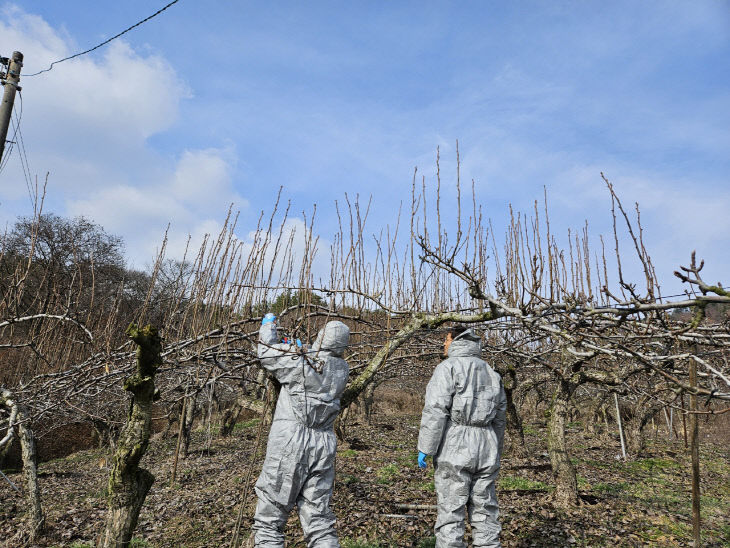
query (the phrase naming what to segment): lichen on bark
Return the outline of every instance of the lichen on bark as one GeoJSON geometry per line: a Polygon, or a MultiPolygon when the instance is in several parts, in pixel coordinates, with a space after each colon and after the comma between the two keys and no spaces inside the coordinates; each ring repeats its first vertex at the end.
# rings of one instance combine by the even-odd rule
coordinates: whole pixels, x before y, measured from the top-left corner
{"type": "Polygon", "coordinates": [[[132,323],[125,333],[137,344],[135,372],[124,383],[124,389],[132,393],[132,401],[126,422],[119,436],[109,478],[107,495],[109,507],[104,530],[99,543],[101,547],[126,547],[130,543],[142,505],[155,478],[149,471],[139,468],[139,464],[147,449],[149,443],[152,405],[155,395],[154,378],[161,361],[162,341],[155,327],[148,325],[141,328],[132,323]]]}

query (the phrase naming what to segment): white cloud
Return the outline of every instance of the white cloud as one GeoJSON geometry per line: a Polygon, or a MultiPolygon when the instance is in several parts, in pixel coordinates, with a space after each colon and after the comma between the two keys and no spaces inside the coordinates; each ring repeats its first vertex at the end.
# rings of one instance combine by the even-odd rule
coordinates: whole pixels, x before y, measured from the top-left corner
{"type": "Polygon", "coordinates": [[[233,187],[230,172],[231,150],[208,149],[184,152],[174,172],[165,180],[144,186],[133,186],[129,184],[111,185],[92,193],[87,197],[67,200],[67,212],[72,215],[83,215],[91,218],[113,233],[126,234],[128,257],[136,263],[152,256],[160,246],[165,228],[169,224],[167,257],[180,258],[184,252],[188,235],[192,236],[190,247],[194,251],[202,242],[205,234],[217,235],[222,227],[221,221],[229,207],[233,206],[235,210],[247,207],[247,201],[238,194],[233,187]]]}

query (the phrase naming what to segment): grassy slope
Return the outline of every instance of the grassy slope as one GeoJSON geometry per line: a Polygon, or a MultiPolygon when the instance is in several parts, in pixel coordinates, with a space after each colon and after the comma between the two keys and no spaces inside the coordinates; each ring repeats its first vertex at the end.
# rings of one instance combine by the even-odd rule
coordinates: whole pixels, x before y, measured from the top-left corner
{"type": "MultiPolygon", "coordinates": [[[[576,424],[569,435],[578,472],[583,505],[567,511],[554,508],[550,502],[551,480],[542,426],[533,424],[526,428],[531,460],[524,460],[505,455],[498,493],[502,510],[503,546],[690,546],[691,531],[689,456],[682,442],[667,442],[661,437],[649,442],[648,457],[625,463],[615,457],[621,451],[615,438],[587,438],[576,424]]],[[[337,464],[337,482],[333,503],[344,548],[392,546],[433,546],[432,531],[435,512],[397,510],[395,503],[435,504],[432,471],[421,471],[414,465],[418,416],[378,417],[373,427],[357,426],[350,429],[359,438],[349,447],[340,447],[337,464]]],[[[177,484],[169,485],[174,440],[155,439],[143,462],[157,477],[140,518],[136,546],[226,546],[235,521],[247,464],[251,461],[257,420],[241,423],[231,439],[213,439],[209,453],[201,452],[206,433],[196,432],[190,458],[180,461],[177,484]]],[[[40,546],[91,546],[102,523],[105,509],[104,488],[108,471],[103,451],[86,451],[41,465],[40,481],[49,529],[40,546]]],[[[703,531],[707,546],[730,546],[730,462],[726,446],[705,443],[702,448],[703,531]]],[[[23,507],[23,499],[2,481],[0,487],[0,539],[12,538],[23,507]]],[[[288,546],[304,546],[296,514],[292,515],[287,528],[288,546]]],[[[18,472],[8,474],[16,484],[23,480],[18,472]]],[[[255,482],[260,463],[260,455],[250,481],[255,482]]],[[[255,498],[249,499],[248,516],[252,515],[255,498]]]]}

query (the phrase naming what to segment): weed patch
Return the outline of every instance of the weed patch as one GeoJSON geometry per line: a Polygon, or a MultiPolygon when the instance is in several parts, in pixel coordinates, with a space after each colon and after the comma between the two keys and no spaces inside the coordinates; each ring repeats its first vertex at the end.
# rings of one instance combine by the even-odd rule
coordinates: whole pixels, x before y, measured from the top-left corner
{"type": "Polygon", "coordinates": [[[628,486],[627,482],[600,482],[593,485],[591,491],[598,493],[608,495],[618,494],[627,490],[628,486]]]}
{"type": "Polygon", "coordinates": [[[389,464],[378,469],[376,473],[378,483],[383,484],[388,484],[392,482],[399,474],[399,467],[395,464],[389,464]]]}
{"type": "Polygon", "coordinates": [[[547,485],[540,481],[531,480],[527,478],[516,476],[506,476],[498,479],[498,484],[501,490],[509,491],[514,490],[548,491],[549,489],[547,485]]]}

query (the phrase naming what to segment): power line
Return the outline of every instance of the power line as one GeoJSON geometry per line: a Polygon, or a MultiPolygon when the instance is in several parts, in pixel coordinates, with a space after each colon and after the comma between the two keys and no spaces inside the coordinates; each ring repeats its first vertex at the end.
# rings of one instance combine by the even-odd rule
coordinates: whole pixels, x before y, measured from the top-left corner
{"type": "Polygon", "coordinates": [[[62,59],[52,62],[48,68],[35,73],[23,75],[27,78],[38,75],[51,70],[55,64],[58,64],[71,59],[84,55],[104,46],[109,43],[160,14],[167,9],[178,2],[180,0],[174,0],[146,18],[129,27],[121,32],[99,44],[91,48],[62,59]]]}
{"type": "MultiPolygon", "coordinates": [[[[26,181],[27,188],[31,202],[34,203],[34,194],[32,190],[33,186],[32,179],[32,174],[21,129],[20,126],[20,117],[18,117],[16,122],[17,128],[20,156],[26,181]]],[[[22,93],[19,92],[21,109],[21,116],[22,118],[23,106],[23,102],[22,93]]]]}

